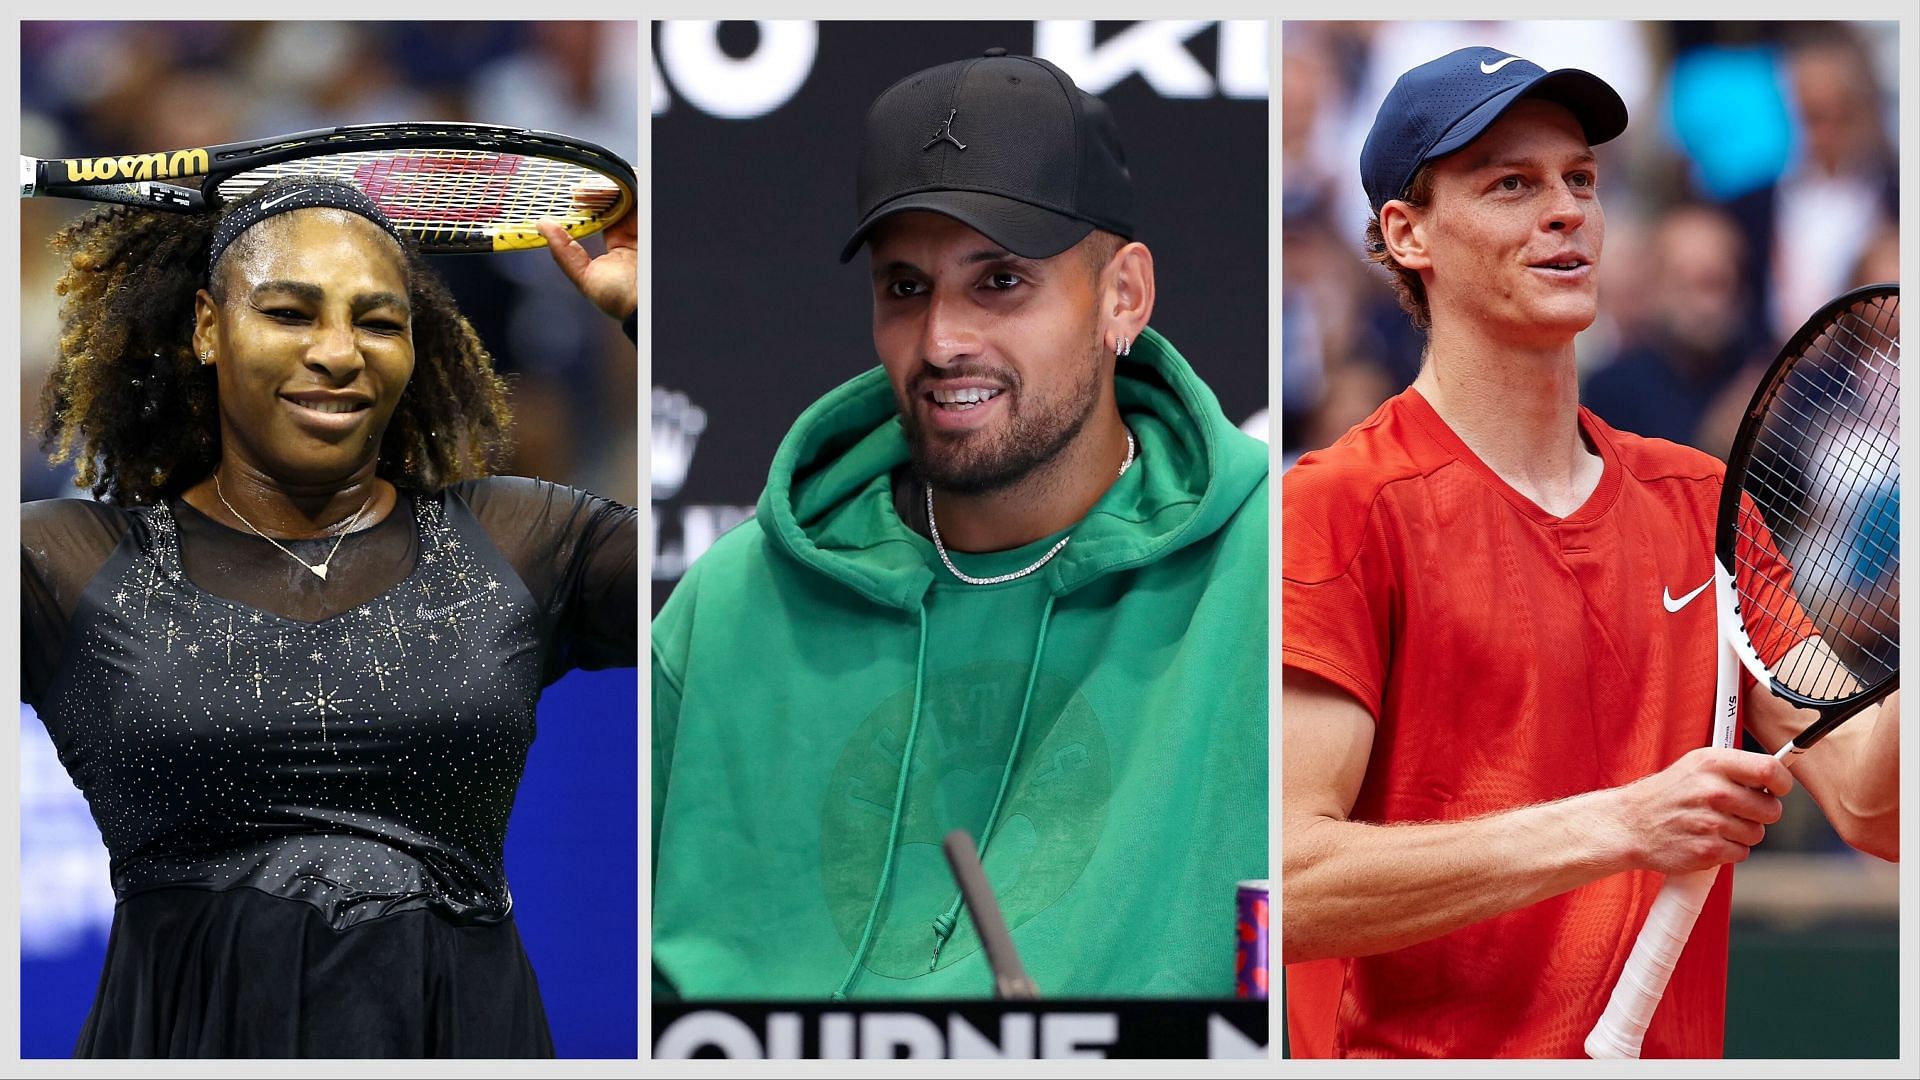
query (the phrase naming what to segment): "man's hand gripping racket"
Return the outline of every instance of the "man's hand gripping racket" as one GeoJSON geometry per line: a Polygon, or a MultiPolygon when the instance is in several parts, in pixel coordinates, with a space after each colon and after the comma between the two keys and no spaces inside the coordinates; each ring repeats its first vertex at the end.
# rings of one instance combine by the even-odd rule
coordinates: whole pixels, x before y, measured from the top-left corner
{"type": "MultiPolygon", "coordinates": [[[[1850,292],[1827,305],[1793,336],[1762,380],[1743,418],[1729,461],[1718,514],[1714,586],[1719,640],[1712,746],[1731,746],[1736,736],[1741,665],[1768,691],[1819,717],[1774,755],[1787,765],[1834,727],[1884,698],[1898,685],[1898,287],[1878,284],[1850,292]]],[[[1584,1044],[1592,1058],[1636,1058],[1659,1002],[1718,872],[1716,867],[1668,878],[1657,896],[1605,1010],[1584,1044]]]]}

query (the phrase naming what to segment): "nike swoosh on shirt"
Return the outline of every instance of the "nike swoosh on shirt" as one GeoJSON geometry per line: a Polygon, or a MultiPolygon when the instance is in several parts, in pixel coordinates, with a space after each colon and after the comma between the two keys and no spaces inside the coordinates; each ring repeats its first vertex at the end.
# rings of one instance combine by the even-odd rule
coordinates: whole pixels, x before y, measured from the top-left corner
{"type": "Polygon", "coordinates": [[[1678,612],[1713,583],[1711,576],[1708,581],[1677,599],[1672,596],[1669,589],[1663,587],[1662,603],[1666,611],[1670,613],[1678,612]]]}
{"type": "Polygon", "coordinates": [[[1501,60],[1490,64],[1484,61],[1480,62],[1480,70],[1485,74],[1494,74],[1507,65],[1523,58],[1516,56],[1508,56],[1501,60]]]}

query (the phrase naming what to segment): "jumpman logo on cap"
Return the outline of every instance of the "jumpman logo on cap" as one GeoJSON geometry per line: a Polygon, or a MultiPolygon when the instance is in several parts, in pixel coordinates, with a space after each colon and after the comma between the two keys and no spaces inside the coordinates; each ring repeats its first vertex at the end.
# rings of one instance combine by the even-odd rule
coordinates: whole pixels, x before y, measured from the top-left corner
{"type": "Polygon", "coordinates": [[[967,149],[966,144],[960,142],[951,132],[951,126],[957,113],[957,109],[950,109],[947,117],[941,122],[930,140],[922,146],[923,151],[930,149],[944,140],[950,142],[961,151],[967,149]]]}

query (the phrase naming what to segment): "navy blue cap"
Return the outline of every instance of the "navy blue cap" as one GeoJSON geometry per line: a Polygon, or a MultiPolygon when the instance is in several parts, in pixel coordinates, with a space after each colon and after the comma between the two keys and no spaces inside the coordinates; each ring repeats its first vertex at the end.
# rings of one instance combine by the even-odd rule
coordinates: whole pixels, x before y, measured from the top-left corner
{"type": "Polygon", "coordinates": [[[1361,178],[1372,210],[1377,214],[1386,201],[1402,197],[1422,164],[1462,149],[1496,121],[1514,102],[1524,97],[1541,98],[1563,105],[1580,121],[1589,145],[1598,145],[1621,134],[1627,125],[1627,110],[1620,96],[1600,78],[1581,69],[1565,68],[1549,72],[1532,62],[1497,49],[1476,46],[1460,49],[1407,71],[1398,79],[1382,103],[1360,155],[1361,178]]]}

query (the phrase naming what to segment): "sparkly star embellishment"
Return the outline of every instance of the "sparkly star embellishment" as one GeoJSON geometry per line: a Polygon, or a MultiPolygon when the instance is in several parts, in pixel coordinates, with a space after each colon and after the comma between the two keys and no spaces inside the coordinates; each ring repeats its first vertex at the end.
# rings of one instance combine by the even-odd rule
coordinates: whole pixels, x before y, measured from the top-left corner
{"type": "Polygon", "coordinates": [[[165,585],[161,579],[161,575],[157,568],[149,566],[144,580],[137,583],[137,588],[142,597],[142,614],[147,613],[149,605],[154,596],[165,590],[165,585]]]}
{"type": "Polygon", "coordinates": [[[368,668],[364,669],[369,673],[374,674],[381,690],[386,690],[385,678],[390,675],[397,676],[399,672],[397,667],[376,658],[368,668]]]}
{"type": "Polygon", "coordinates": [[[399,621],[390,604],[386,606],[386,621],[375,633],[380,637],[391,636],[398,647],[403,657],[407,655],[403,637],[403,633],[411,627],[399,621]]]}
{"type": "Polygon", "coordinates": [[[223,631],[215,631],[215,639],[225,645],[227,662],[231,664],[233,659],[232,655],[234,646],[241,643],[244,639],[242,634],[235,629],[233,617],[230,613],[223,631]]]}
{"type": "Polygon", "coordinates": [[[256,700],[263,700],[263,684],[275,677],[265,672],[259,660],[256,658],[254,671],[249,675],[243,677],[245,681],[252,684],[256,692],[256,700]]]}
{"type": "Polygon", "coordinates": [[[324,688],[324,675],[317,678],[316,689],[295,700],[295,704],[306,707],[311,715],[317,717],[321,721],[323,744],[327,741],[328,736],[326,724],[326,718],[329,713],[344,715],[341,705],[351,703],[354,699],[343,696],[337,693],[329,694],[324,688]]]}

